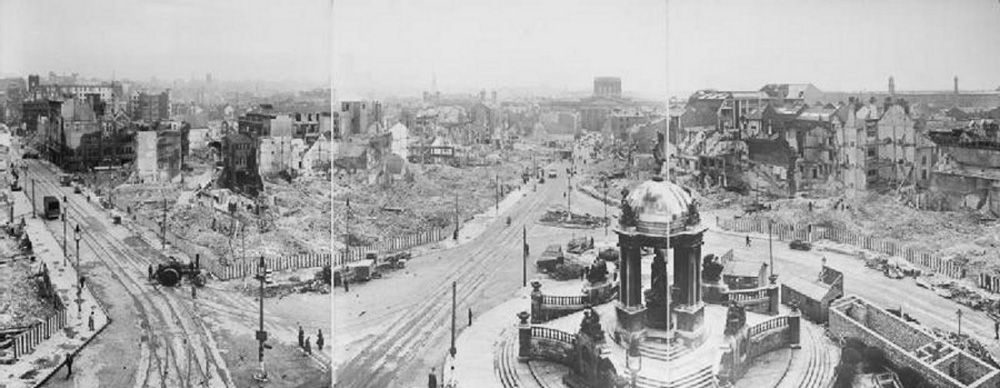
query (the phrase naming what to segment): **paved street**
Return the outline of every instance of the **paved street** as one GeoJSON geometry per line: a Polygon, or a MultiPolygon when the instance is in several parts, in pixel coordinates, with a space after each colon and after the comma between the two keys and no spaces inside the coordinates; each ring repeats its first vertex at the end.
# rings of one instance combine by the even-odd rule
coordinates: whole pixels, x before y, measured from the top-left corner
{"type": "MultiPolygon", "coordinates": [[[[353,286],[347,295],[340,289],[335,290],[335,328],[338,333],[348,332],[351,336],[338,337],[338,344],[344,343],[340,357],[348,361],[338,368],[336,379],[339,387],[408,387],[426,384],[426,374],[434,365],[441,371],[441,363],[450,346],[451,282],[458,281],[457,324],[459,332],[467,325],[467,311],[486,311],[512,297],[521,286],[520,246],[521,225],[527,225],[532,253],[538,253],[546,244],[564,243],[573,236],[588,235],[599,241],[604,237],[602,229],[584,231],[546,227],[533,223],[549,205],[564,204],[565,177],[539,186],[538,193],[530,193],[509,211],[515,222],[509,229],[501,222],[492,222],[482,235],[470,242],[455,248],[430,253],[414,259],[406,271],[395,273],[367,284],[353,286]]],[[[883,307],[896,308],[902,306],[904,311],[930,326],[954,330],[956,326],[954,315],[958,305],[916,285],[912,280],[891,280],[868,268],[852,256],[818,249],[809,252],[791,251],[786,242],[775,241],[773,245],[775,268],[781,279],[795,277],[809,278],[818,274],[822,257],[827,257],[829,265],[844,271],[846,292],[860,295],[883,307]]],[[[756,235],[751,248],[745,247],[745,235],[713,230],[707,233],[703,254],[721,254],[733,247],[737,258],[768,260],[767,236],[756,235]]],[[[963,332],[972,331],[995,350],[996,341],[991,340],[992,322],[984,314],[964,308],[963,332]]],[[[601,216],[604,206],[598,201],[577,191],[573,198],[573,208],[601,216]]],[[[703,213],[703,221],[714,224],[714,213],[703,213]]],[[[529,264],[529,280],[536,275],[529,264]]],[[[617,209],[609,208],[609,214],[617,214],[617,209]]]]}
{"type": "MultiPolygon", "coordinates": [[[[214,283],[199,291],[199,299],[192,301],[189,286],[176,288],[158,287],[147,280],[148,265],[167,262],[154,235],[147,232],[137,235],[120,225],[114,225],[108,214],[98,207],[95,197],[88,201],[85,194],[73,194],[72,189],[59,186],[53,169],[41,161],[27,161],[29,175],[25,181],[26,195],[31,196],[31,179],[35,179],[36,206],[41,206],[42,196],[56,194],[67,198],[68,237],[71,257],[76,258],[72,229],[78,222],[83,230],[80,242],[81,265],[90,285],[99,299],[106,304],[114,322],[80,354],[75,364],[74,377],[70,382],[55,378],[46,384],[50,387],[90,386],[131,387],[174,387],[189,386],[234,387],[240,376],[234,377],[220,350],[230,347],[218,343],[220,334],[207,324],[208,318],[217,323],[221,317],[244,320],[256,325],[257,302],[252,298],[217,289],[214,283]]],[[[269,318],[264,327],[283,343],[294,343],[295,329],[293,324],[269,318]]],[[[312,362],[312,369],[322,374],[328,373],[329,356],[317,355],[294,363],[312,362]]],[[[61,242],[63,231],[62,221],[47,221],[49,229],[61,242]]],[[[241,341],[252,342],[252,334],[240,337],[241,341]]],[[[256,363],[256,351],[251,358],[256,363]]]]}
{"type": "MultiPolygon", "coordinates": [[[[401,387],[424,386],[429,369],[436,366],[439,370],[450,345],[451,283],[457,280],[457,328],[461,331],[468,323],[468,310],[484,312],[509,299],[522,285],[522,261],[521,248],[522,226],[526,224],[532,257],[536,256],[549,244],[565,244],[571,237],[590,236],[599,241],[604,235],[603,229],[581,230],[546,227],[535,223],[548,207],[567,204],[562,194],[566,189],[565,165],[560,165],[558,177],[538,186],[538,192],[528,192],[509,213],[513,220],[511,227],[505,227],[505,213],[474,240],[455,248],[426,254],[411,261],[406,271],[391,274],[382,279],[351,287],[347,296],[341,288],[334,291],[335,333],[350,333],[351,337],[338,337],[336,343],[344,348],[344,355],[334,357],[348,360],[336,370],[337,387],[401,387]]],[[[601,203],[576,191],[571,201],[574,212],[587,212],[599,216],[604,214],[601,203]]],[[[535,276],[533,263],[529,261],[528,280],[535,276]]],[[[609,207],[609,214],[618,213],[609,207]]]]}

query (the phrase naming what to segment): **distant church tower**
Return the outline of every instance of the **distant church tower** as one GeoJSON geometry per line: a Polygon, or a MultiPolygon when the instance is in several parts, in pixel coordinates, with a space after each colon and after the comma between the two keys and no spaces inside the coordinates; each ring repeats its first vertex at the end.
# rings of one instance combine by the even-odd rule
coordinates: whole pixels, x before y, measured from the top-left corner
{"type": "Polygon", "coordinates": [[[895,89],[894,78],[890,75],[888,82],[888,89],[889,95],[894,97],[895,95],[895,89]]]}
{"type": "Polygon", "coordinates": [[[959,94],[959,83],[958,78],[956,75],[954,78],[954,94],[959,94]]]}

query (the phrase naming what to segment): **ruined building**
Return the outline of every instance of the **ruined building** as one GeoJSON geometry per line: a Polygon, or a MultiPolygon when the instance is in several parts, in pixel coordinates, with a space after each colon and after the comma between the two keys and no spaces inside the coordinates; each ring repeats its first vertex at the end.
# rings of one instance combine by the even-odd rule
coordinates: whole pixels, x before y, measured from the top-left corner
{"type": "Polygon", "coordinates": [[[257,151],[258,147],[256,141],[251,135],[244,133],[230,133],[223,138],[222,146],[223,164],[223,169],[218,182],[220,186],[251,197],[257,196],[263,189],[263,182],[258,171],[257,151]]]}
{"type": "Polygon", "coordinates": [[[944,199],[938,206],[945,209],[970,208],[984,210],[1000,215],[1000,125],[992,121],[984,120],[972,123],[968,128],[954,129],[948,132],[929,132],[930,139],[943,151],[945,159],[931,175],[931,191],[943,195],[944,199]]]}

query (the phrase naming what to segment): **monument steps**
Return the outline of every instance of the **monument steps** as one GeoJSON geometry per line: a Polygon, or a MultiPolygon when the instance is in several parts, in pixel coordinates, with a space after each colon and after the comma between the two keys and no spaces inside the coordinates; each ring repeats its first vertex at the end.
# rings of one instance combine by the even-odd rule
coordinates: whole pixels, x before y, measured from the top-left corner
{"type": "Polygon", "coordinates": [[[680,378],[668,382],[657,378],[640,375],[636,378],[637,387],[648,388],[714,388],[716,379],[714,375],[712,365],[705,365],[699,369],[676,371],[677,374],[687,374],[680,378]]]}
{"type": "Polygon", "coordinates": [[[647,341],[649,340],[640,342],[639,349],[643,357],[665,361],[673,361],[686,355],[692,352],[690,349],[684,346],[670,345],[654,341],[647,341]]]}
{"type": "Polygon", "coordinates": [[[510,329],[505,329],[498,340],[494,345],[494,372],[504,388],[513,388],[520,387],[520,380],[516,370],[511,363],[511,358],[514,357],[514,363],[518,362],[516,359],[517,352],[515,348],[511,356],[511,349],[514,348],[515,341],[511,341],[514,337],[510,329]]]}

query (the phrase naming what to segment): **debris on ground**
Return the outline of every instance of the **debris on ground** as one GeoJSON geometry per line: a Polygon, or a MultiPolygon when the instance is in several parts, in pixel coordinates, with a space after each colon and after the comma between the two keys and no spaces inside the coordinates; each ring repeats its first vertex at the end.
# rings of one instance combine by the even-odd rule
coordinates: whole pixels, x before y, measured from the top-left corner
{"type": "Polygon", "coordinates": [[[588,214],[572,213],[566,210],[560,209],[550,209],[540,217],[539,222],[546,224],[557,224],[561,226],[574,227],[596,228],[601,227],[608,223],[608,219],[603,217],[599,217],[588,214]]]}

